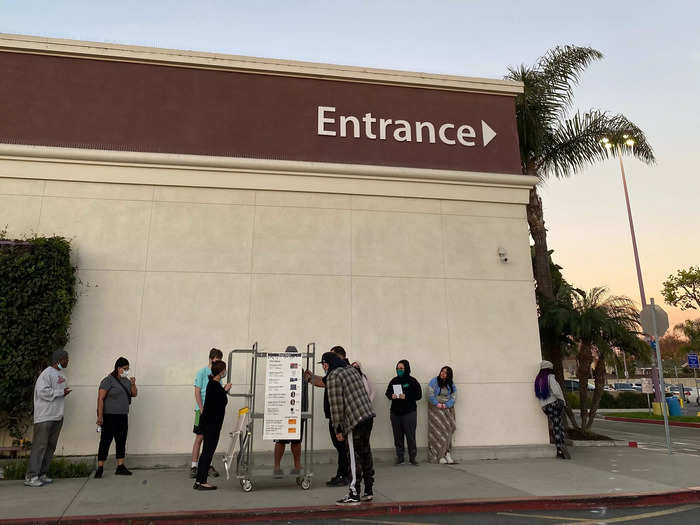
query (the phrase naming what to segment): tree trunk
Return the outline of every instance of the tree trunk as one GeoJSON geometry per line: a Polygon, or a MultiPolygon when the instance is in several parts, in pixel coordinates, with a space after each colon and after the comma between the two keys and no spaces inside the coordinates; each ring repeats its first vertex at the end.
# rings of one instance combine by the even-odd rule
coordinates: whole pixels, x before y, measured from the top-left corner
{"type": "Polygon", "coordinates": [[[584,428],[585,431],[590,431],[602,397],[606,380],[606,369],[604,361],[600,356],[594,371],[595,388],[590,407],[588,420],[587,424],[584,428]]]}
{"type": "Polygon", "coordinates": [[[591,347],[587,344],[580,344],[577,356],[577,378],[579,382],[581,429],[587,428],[590,411],[586,406],[588,399],[588,382],[592,361],[591,347]]]}
{"type": "Polygon", "coordinates": [[[535,256],[534,275],[538,294],[546,299],[553,301],[555,299],[554,295],[553,286],[546,235],[546,230],[543,215],[542,201],[537,192],[537,187],[530,189],[529,202],[526,208],[530,234],[533,238],[535,249],[535,256]]]}

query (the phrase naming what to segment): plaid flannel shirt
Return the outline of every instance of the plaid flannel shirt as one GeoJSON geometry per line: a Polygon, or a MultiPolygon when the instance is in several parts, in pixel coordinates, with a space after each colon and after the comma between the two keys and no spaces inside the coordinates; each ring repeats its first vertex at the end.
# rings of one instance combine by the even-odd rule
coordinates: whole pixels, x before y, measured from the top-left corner
{"type": "Polygon", "coordinates": [[[332,371],[327,377],[326,385],[330,407],[332,424],[336,432],[346,434],[362,421],[374,417],[375,413],[362,379],[360,372],[350,365],[332,371]]]}

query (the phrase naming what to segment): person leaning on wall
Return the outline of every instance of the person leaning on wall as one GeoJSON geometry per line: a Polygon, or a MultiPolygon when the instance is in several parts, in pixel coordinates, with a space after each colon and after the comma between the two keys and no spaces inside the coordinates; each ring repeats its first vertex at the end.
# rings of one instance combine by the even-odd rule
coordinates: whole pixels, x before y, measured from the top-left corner
{"type": "Polygon", "coordinates": [[[135,377],[130,377],[129,362],[125,357],[120,357],[115,361],[114,370],[101,381],[98,391],[97,406],[97,424],[101,429],[98,452],[98,467],[95,473],[94,478],[103,478],[104,463],[108,455],[109,449],[113,440],[115,441],[117,466],[115,475],[132,475],[124,464],[128,431],[128,418],[131,401],[138,393],[135,377]]]}
{"type": "Polygon", "coordinates": [[[456,421],[454,407],[457,389],[453,381],[453,372],[450,366],[444,366],[436,377],[429,382],[430,393],[428,407],[429,426],[428,441],[428,454],[430,463],[450,464],[454,463],[450,453],[453,435],[456,429],[456,421]]]}
{"type": "Polygon", "coordinates": [[[390,416],[396,451],[396,465],[403,464],[405,459],[404,452],[404,437],[408,450],[410,465],[417,466],[416,428],[417,424],[417,402],[422,396],[422,389],[417,380],[411,376],[411,370],[409,361],[404,359],[398,362],[396,366],[396,375],[390,382],[385,393],[386,397],[391,401],[390,416]]]}
{"type": "Polygon", "coordinates": [[[48,475],[49,466],[54,454],[63,423],[65,397],[71,392],[63,371],[68,365],[69,360],[68,353],[62,349],[58,349],[51,355],[51,365],[44,369],[38,377],[34,389],[34,421],[32,445],[30,458],[24,484],[30,487],[40,487],[53,481],[48,475]]]}
{"type": "Polygon", "coordinates": [[[557,381],[554,374],[553,365],[550,361],[542,361],[540,364],[540,371],[536,377],[534,384],[535,394],[540,402],[543,411],[547,416],[552,428],[554,439],[557,449],[557,457],[563,459],[572,459],[566,445],[565,440],[566,436],[564,427],[563,414],[566,403],[561,387],[557,381]]]}

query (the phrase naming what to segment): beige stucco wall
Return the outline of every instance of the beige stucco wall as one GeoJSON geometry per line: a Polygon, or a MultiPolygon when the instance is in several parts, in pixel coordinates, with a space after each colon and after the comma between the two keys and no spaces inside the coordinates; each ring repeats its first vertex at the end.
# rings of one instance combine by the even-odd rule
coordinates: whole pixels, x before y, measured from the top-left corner
{"type": "MultiPolygon", "coordinates": [[[[81,282],[71,330],[69,381],[74,391],[69,398],[58,453],[87,454],[96,451],[95,410],[97,385],[121,354],[130,359],[141,392],[132,405],[128,450],[132,453],[187,453],[192,443],[193,376],[206,363],[209,347],[243,348],[258,340],[261,349],[280,352],[288,343],[303,347],[313,340],[321,353],[336,344],[345,346],[352,360],[360,360],[378,392],[373,447],[392,447],[387,401],[382,394],[399,358],[409,358],[415,375],[425,386],[444,363],[453,366],[458,389],[456,446],[539,444],[548,442],[546,424],[530,386],[540,358],[525,208],[526,190],[497,185],[462,183],[453,190],[462,200],[333,193],[279,191],[164,185],[163,180],[184,180],[177,168],[73,165],[0,158],[0,229],[7,225],[8,237],[57,234],[71,239],[81,282]],[[102,179],[159,181],[151,184],[96,183],[54,179],[92,180],[109,171],[102,179]],[[509,262],[501,263],[497,253],[499,246],[507,249],[509,262]]],[[[317,400],[316,448],[330,448],[319,391],[317,400]]],[[[427,444],[426,400],[419,405],[419,447],[427,444]]],[[[242,391],[248,372],[243,361],[235,363],[236,388],[242,391]]],[[[400,188],[406,182],[376,179],[382,188],[400,188]]],[[[369,188],[370,181],[361,178],[343,187],[369,188]]],[[[233,399],[228,406],[231,421],[240,402],[233,399]]],[[[254,186],[255,176],[238,173],[249,186],[254,186]]],[[[209,175],[185,174],[200,184],[209,175]]],[[[258,447],[269,448],[272,444],[258,440],[258,447]]]]}

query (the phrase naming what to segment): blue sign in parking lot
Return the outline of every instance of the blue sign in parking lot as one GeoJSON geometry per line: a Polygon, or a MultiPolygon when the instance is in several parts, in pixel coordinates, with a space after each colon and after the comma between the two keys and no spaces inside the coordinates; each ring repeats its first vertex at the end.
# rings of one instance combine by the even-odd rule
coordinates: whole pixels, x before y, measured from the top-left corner
{"type": "Polygon", "coordinates": [[[693,369],[697,369],[700,368],[699,364],[698,355],[699,354],[688,354],[688,364],[689,368],[693,369]]]}

